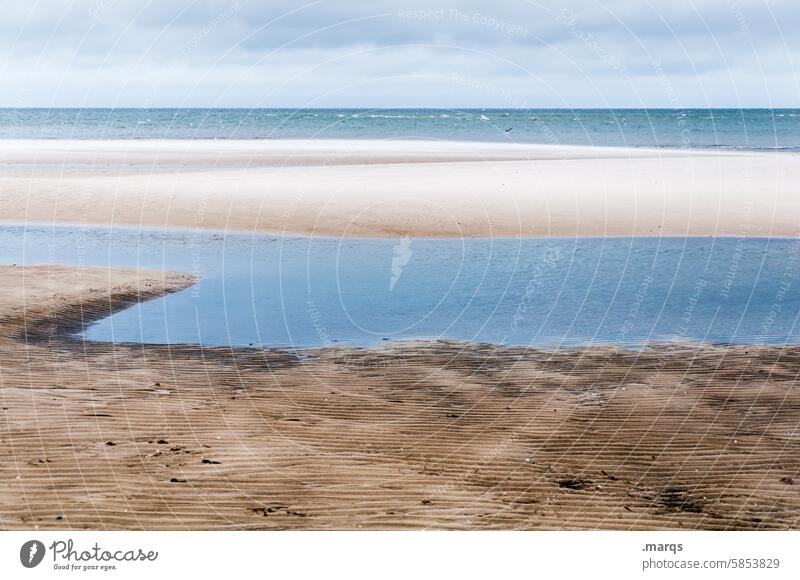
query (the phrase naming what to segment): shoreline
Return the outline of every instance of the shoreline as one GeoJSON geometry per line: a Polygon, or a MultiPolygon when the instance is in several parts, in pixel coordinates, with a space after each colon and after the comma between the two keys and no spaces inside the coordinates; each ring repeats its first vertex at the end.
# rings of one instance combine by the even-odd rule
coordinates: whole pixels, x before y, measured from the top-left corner
{"type": "MultiPolygon", "coordinates": [[[[343,237],[330,234],[266,230],[247,230],[186,227],[178,226],[159,227],[150,225],[142,226],[127,224],[116,224],[81,222],[55,222],[33,221],[24,222],[0,219],[0,227],[13,228],[49,228],[82,229],[108,231],[142,232],[148,234],[161,234],[169,232],[246,237],[282,237],[292,239],[312,239],[337,240],[343,237]]],[[[556,240],[567,241],[576,239],[601,240],[626,240],[634,238],[673,239],[688,239],[709,238],[723,240],[751,239],[756,240],[795,240],[797,235],[782,235],[768,236],[744,235],[740,233],[723,235],[703,234],[667,234],[605,235],[561,235],[545,236],[541,235],[511,236],[471,236],[470,239],[479,240],[504,240],[508,241],[525,240],[556,240]]],[[[425,236],[413,236],[414,240],[442,241],[463,239],[456,236],[444,236],[427,235],[425,236]]],[[[392,238],[396,236],[363,234],[365,235],[348,235],[347,238],[360,239],[381,239],[392,238]]]]}
{"type": "Polygon", "coordinates": [[[606,347],[566,349],[554,352],[473,344],[422,343],[343,349],[339,352],[304,351],[311,359],[276,350],[185,345],[110,344],[61,339],[65,330],[138,301],[187,287],[193,278],[173,272],[53,266],[0,266],[0,352],[3,373],[2,394],[0,528],[11,529],[796,529],[800,498],[791,490],[800,468],[796,419],[800,398],[793,390],[800,347],[667,345],[634,352],[606,347]],[[24,340],[27,329],[38,332],[36,341],[24,340]]]}
{"type": "Polygon", "coordinates": [[[794,153],[732,152],[532,145],[479,144],[467,142],[359,141],[59,141],[10,141],[0,142],[0,197],[4,221],[187,229],[349,237],[597,237],[660,236],[795,237],[800,230],[800,155],[794,153]]]}

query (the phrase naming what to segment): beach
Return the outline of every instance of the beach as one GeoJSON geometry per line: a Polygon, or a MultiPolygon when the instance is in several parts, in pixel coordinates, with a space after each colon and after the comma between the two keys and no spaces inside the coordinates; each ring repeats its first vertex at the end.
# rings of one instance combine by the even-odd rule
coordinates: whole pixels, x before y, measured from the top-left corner
{"type": "MultiPolygon", "coordinates": [[[[203,530],[255,529],[795,529],[800,508],[796,381],[800,346],[720,345],[677,340],[630,350],[613,345],[550,349],[436,340],[392,341],[368,348],[332,345],[301,349],[83,341],[79,334],[87,325],[133,305],[193,287],[197,274],[147,269],[25,263],[0,265],[0,482],[1,529],[203,530]]],[[[800,222],[800,165],[796,154],[424,142],[334,141],[56,141],[4,141],[0,147],[0,219],[16,224],[94,224],[113,227],[173,228],[356,237],[681,236],[795,236],[800,222]]]]}
{"type": "Polygon", "coordinates": [[[158,228],[178,228],[336,236],[476,237],[481,236],[795,236],[800,226],[800,166],[798,154],[754,152],[404,141],[255,141],[220,140],[148,141],[9,140],[0,144],[2,222],[88,224],[158,228]]]}
{"type": "Polygon", "coordinates": [[[796,419],[800,401],[795,388],[800,347],[722,346],[676,343],[630,351],[611,346],[547,351],[436,341],[390,344],[382,348],[292,351],[174,345],[84,343],[71,334],[92,321],[131,304],[189,287],[195,278],[181,273],[123,269],[9,265],[0,267],[0,374],[2,393],[0,524],[4,529],[76,530],[164,529],[796,529],[800,434],[796,419]]]}
{"type": "Polygon", "coordinates": [[[446,6],[354,1],[294,2],[79,0],[67,3],[9,3],[3,9],[0,109],[0,531],[0,577],[108,572],[122,578],[233,577],[422,578],[633,578],[654,571],[725,577],[728,570],[770,570],[771,577],[798,577],[794,546],[800,526],[800,57],[797,2],[631,2],[448,2],[446,6]]]}

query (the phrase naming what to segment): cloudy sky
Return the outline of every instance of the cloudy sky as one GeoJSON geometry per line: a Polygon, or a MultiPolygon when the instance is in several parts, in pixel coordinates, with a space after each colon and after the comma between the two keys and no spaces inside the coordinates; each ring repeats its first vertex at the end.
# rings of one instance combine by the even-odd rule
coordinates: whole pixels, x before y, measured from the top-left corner
{"type": "Polygon", "coordinates": [[[392,107],[415,106],[460,107],[800,107],[800,11],[795,0],[443,0],[390,1],[386,0],[194,0],[74,0],[0,0],[0,106],[317,107],[392,107]]]}

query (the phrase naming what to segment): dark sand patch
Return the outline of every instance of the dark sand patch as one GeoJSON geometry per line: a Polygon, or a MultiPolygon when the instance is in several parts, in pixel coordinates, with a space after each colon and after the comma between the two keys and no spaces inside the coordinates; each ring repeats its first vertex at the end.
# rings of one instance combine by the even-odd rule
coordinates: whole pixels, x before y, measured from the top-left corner
{"type": "Polygon", "coordinates": [[[383,529],[418,528],[501,529],[796,529],[800,512],[800,397],[795,388],[800,365],[800,347],[660,345],[637,352],[608,348],[572,349],[553,352],[440,342],[401,343],[373,349],[325,349],[301,353],[193,346],[112,345],[77,341],[67,333],[108,312],[191,284],[191,277],[173,273],[41,266],[23,268],[2,266],[0,276],[0,527],[7,529],[383,529]]]}

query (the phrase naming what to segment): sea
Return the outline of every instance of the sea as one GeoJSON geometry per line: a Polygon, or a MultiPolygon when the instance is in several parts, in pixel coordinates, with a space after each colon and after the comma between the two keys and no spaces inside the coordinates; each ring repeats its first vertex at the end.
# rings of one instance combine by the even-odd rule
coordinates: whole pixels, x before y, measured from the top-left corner
{"type": "Polygon", "coordinates": [[[0,109],[0,139],[404,139],[417,139],[576,145],[750,150],[800,150],[800,109],[486,109],[143,109],[0,109]]]}

